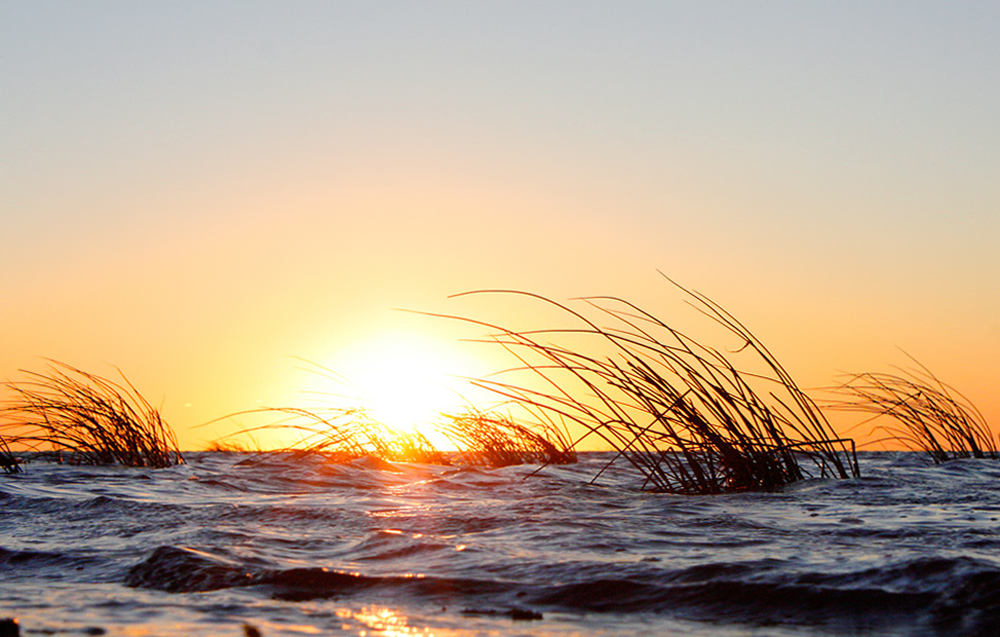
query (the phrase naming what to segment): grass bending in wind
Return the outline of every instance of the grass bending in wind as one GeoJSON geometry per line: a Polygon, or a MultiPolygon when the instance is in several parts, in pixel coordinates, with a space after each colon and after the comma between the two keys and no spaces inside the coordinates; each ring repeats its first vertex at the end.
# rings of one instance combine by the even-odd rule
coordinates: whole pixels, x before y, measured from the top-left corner
{"type": "Polygon", "coordinates": [[[914,360],[917,367],[912,369],[897,369],[898,373],[858,373],[848,375],[846,380],[834,389],[843,399],[831,402],[831,407],[840,410],[872,414],[871,418],[859,424],[885,417],[895,420],[896,426],[884,425],[874,428],[913,450],[926,452],[936,464],[959,458],[999,458],[990,428],[983,415],[966,397],[939,379],[925,367],[914,360]]]}
{"type": "Polygon", "coordinates": [[[233,414],[225,418],[267,415],[278,418],[266,424],[242,430],[228,437],[213,442],[210,448],[216,450],[239,449],[240,445],[236,438],[262,431],[282,431],[287,435],[297,435],[298,440],[281,450],[304,454],[321,454],[333,462],[348,462],[366,457],[373,457],[383,461],[447,465],[459,464],[497,467],[529,463],[564,464],[576,461],[575,453],[568,449],[566,440],[554,432],[536,432],[505,418],[472,411],[456,415],[442,415],[439,421],[428,427],[457,451],[440,450],[420,431],[401,431],[372,419],[362,408],[327,407],[313,410],[298,408],[262,408],[233,414]]]}
{"type": "Polygon", "coordinates": [[[803,392],[765,346],[733,316],[709,298],[676,285],[695,308],[739,342],[736,350],[728,352],[704,345],[626,300],[613,297],[580,298],[581,311],[534,293],[512,290],[483,290],[467,293],[517,296],[559,308],[574,324],[566,328],[517,331],[466,317],[446,316],[494,329],[487,341],[507,349],[521,364],[494,377],[479,380],[475,383],[534,413],[578,425],[584,433],[571,447],[592,436],[601,439],[617,452],[614,462],[623,459],[644,474],[646,490],[681,494],[707,494],[751,490],[772,490],[807,477],[849,478],[859,475],[853,441],[838,438],[813,400],[803,392]],[[531,380],[501,381],[506,375],[527,372],[531,380]],[[753,364],[756,371],[741,371],[736,362],[753,364]]]}
{"type": "Polygon", "coordinates": [[[564,464],[576,461],[575,453],[569,449],[566,437],[554,426],[537,431],[520,425],[505,417],[485,413],[470,406],[459,414],[440,414],[436,420],[421,424],[419,430],[403,431],[380,422],[372,416],[349,379],[333,370],[305,359],[300,359],[305,365],[304,370],[322,377],[330,387],[339,387],[338,391],[307,391],[316,408],[267,407],[243,411],[212,421],[266,418],[264,424],[251,427],[241,426],[241,430],[210,443],[209,450],[247,450],[241,440],[262,432],[279,433],[283,439],[298,438],[281,451],[325,455],[331,462],[347,462],[368,456],[391,462],[407,462],[448,465],[457,464],[497,467],[528,463],[564,464]],[[428,436],[446,449],[438,449],[428,436]]]}
{"type": "Polygon", "coordinates": [[[18,459],[10,449],[6,441],[3,437],[0,437],[0,470],[8,474],[20,472],[20,464],[18,459]]]}
{"type": "Polygon", "coordinates": [[[472,409],[465,413],[446,416],[435,429],[457,447],[460,461],[465,464],[495,467],[534,463],[555,464],[571,464],[577,461],[576,454],[566,436],[555,427],[546,427],[536,431],[505,416],[494,415],[472,409]]]}
{"type": "Polygon", "coordinates": [[[237,438],[260,432],[280,432],[285,437],[297,437],[296,441],[276,450],[301,454],[321,454],[333,462],[347,462],[365,457],[372,457],[391,462],[412,462],[432,464],[446,464],[445,457],[420,432],[403,432],[372,419],[363,408],[326,407],[321,409],[308,409],[293,407],[266,407],[230,414],[223,419],[233,420],[243,417],[270,417],[269,421],[264,424],[251,427],[242,427],[240,431],[213,442],[210,448],[223,449],[241,446],[237,438]]]}
{"type": "Polygon", "coordinates": [[[44,452],[58,460],[76,464],[106,465],[113,464],[137,467],[166,467],[183,462],[173,430],[163,421],[158,410],[150,405],[123,375],[120,383],[85,372],[64,363],[49,360],[50,368],[44,373],[21,370],[28,379],[21,382],[6,382],[5,386],[12,397],[0,407],[1,425],[9,443],[44,452]]]}

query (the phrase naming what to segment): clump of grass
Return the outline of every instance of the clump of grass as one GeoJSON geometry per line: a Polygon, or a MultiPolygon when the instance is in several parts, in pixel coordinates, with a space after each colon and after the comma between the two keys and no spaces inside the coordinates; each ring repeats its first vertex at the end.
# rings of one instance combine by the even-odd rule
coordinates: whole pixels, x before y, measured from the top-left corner
{"type": "MultiPolygon", "coordinates": [[[[391,462],[405,462],[429,464],[450,464],[445,454],[439,450],[419,431],[402,431],[371,419],[364,411],[352,413],[349,419],[334,426],[322,430],[302,449],[307,452],[319,452],[338,460],[350,460],[368,456],[391,462]]],[[[330,423],[328,414],[323,422],[330,423]]]]}
{"type": "Polygon", "coordinates": [[[315,410],[280,407],[244,411],[225,417],[230,419],[250,415],[265,415],[278,416],[277,420],[255,427],[242,429],[241,434],[266,430],[281,430],[298,436],[298,440],[281,450],[305,454],[321,454],[333,462],[347,462],[368,456],[391,462],[410,462],[430,464],[449,464],[445,454],[435,448],[427,438],[418,432],[404,432],[374,420],[363,409],[331,407],[315,410]]]}
{"type": "Polygon", "coordinates": [[[242,441],[231,439],[221,438],[209,442],[203,450],[207,452],[224,453],[244,453],[261,452],[260,447],[252,448],[250,444],[242,441]]]}
{"type": "Polygon", "coordinates": [[[460,463],[498,467],[533,463],[554,464],[570,464],[576,462],[576,454],[566,436],[555,427],[546,427],[541,433],[529,427],[515,422],[510,417],[485,413],[471,408],[467,413],[448,416],[435,428],[457,447],[460,463]]]}
{"type": "Polygon", "coordinates": [[[440,451],[421,433],[400,431],[372,418],[368,410],[360,406],[362,401],[349,379],[334,371],[311,361],[300,359],[305,365],[304,370],[322,377],[332,386],[341,386],[342,392],[318,391],[306,391],[319,406],[314,408],[288,407],[266,407],[238,412],[216,420],[236,420],[266,418],[265,424],[249,427],[241,426],[241,431],[213,442],[221,450],[227,449],[235,436],[251,436],[257,432],[281,432],[283,438],[297,437],[296,441],[276,451],[287,451],[303,454],[321,454],[333,462],[347,462],[368,456],[391,462],[410,462],[430,464],[448,464],[446,455],[440,451]]]}
{"type": "Polygon", "coordinates": [[[983,415],[968,399],[952,387],[943,382],[920,363],[914,360],[917,368],[897,369],[898,373],[862,373],[850,374],[845,381],[833,390],[845,397],[830,404],[835,409],[871,414],[866,423],[884,416],[896,420],[896,426],[883,425],[875,428],[912,450],[926,452],[936,464],[959,458],[999,458],[990,428],[983,415]]]}
{"type": "MultiPolygon", "coordinates": [[[[406,462],[443,465],[460,464],[496,467],[530,463],[565,464],[576,462],[576,455],[566,437],[554,427],[539,431],[517,423],[507,417],[489,414],[473,409],[457,415],[442,415],[440,420],[428,426],[458,451],[441,451],[420,431],[401,431],[372,419],[364,409],[328,407],[320,410],[310,410],[299,408],[262,408],[231,415],[226,418],[262,414],[279,415],[278,420],[250,429],[244,428],[235,435],[245,435],[258,430],[282,430],[298,435],[298,440],[282,450],[306,454],[322,454],[333,462],[347,462],[368,456],[391,462],[406,462]]],[[[246,450],[241,444],[226,437],[215,441],[208,446],[209,451],[246,450]]]]}
{"type": "Polygon", "coordinates": [[[675,285],[685,293],[691,305],[737,340],[737,348],[729,353],[700,343],[633,304],[616,297],[581,298],[581,311],[536,294],[513,290],[483,290],[467,294],[518,295],[556,307],[575,321],[572,327],[519,332],[473,319],[450,316],[497,330],[488,340],[506,348],[521,364],[507,373],[528,372],[535,382],[480,379],[476,383],[535,413],[576,423],[584,432],[579,441],[595,435],[606,443],[645,476],[644,488],[662,493],[707,494],[748,490],[772,490],[809,476],[844,478],[860,475],[853,442],[837,437],[819,408],[757,338],[733,316],[707,297],[675,285]],[[739,369],[733,359],[755,365],[751,372],[739,369]],[[603,326],[583,311],[603,317],[611,326],[603,326]]]}
{"type": "Polygon", "coordinates": [[[19,460],[10,449],[6,441],[3,437],[0,437],[0,470],[7,474],[17,473],[21,471],[19,460]]]}
{"type": "Polygon", "coordinates": [[[320,375],[334,386],[341,386],[341,392],[321,391],[306,392],[319,401],[319,408],[261,408],[228,415],[225,419],[240,419],[244,417],[271,416],[270,422],[253,428],[241,427],[240,431],[213,442],[209,450],[228,450],[239,447],[236,437],[250,435],[254,432],[284,430],[285,437],[297,436],[298,440],[283,450],[288,451],[323,454],[332,462],[347,462],[367,456],[393,462],[408,462],[449,465],[456,461],[460,463],[494,467],[536,462],[562,464],[575,461],[576,457],[565,435],[554,424],[538,431],[518,424],[511,419],[470,408],[462,414],[441,414],[438,420],[420,425],[436,440],[445,443],[449,450],[439,450],[421,430],[402,431],[375,420],[365,408],[358,406],[363,403],[349,379],[330,369],[306,360],[305,370],[320,375]]]}
{"type": "Polygon", "coordinates": [[[50,453],[59,460],[77,464],[107,465],[114,464],[137,467],[166,467],[183,462],[173,430],[162,420],[159,411],[147,402],[122,374],[121,384],[56,361],[49,361],[51,367],[44,373],[21,370],[28,377],[25,381],[4,383],[12,398],[0,407],[0,413],[4,418],[3,428],[10,432],[8,440],[32,449],[50,453]]]}

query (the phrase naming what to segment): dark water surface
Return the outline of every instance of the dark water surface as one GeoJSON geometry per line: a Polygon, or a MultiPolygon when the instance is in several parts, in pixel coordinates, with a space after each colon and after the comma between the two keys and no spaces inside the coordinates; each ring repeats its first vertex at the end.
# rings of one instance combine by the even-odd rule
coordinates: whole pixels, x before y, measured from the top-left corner
{"type": "Polygon", "coordinates": [[[367,636],[774,635],[1000,635],[1000,463],[984,460],[956,461],[936,467],[917,454],[863,453],[861,480],[802,482],[780,493],[691,497],[639,492],[641,480],[624,465],[612,467],[595,485],[587,484],[609,456],[583,453],[581,464],[564,467],[516,467],[488,470],[399,465],[396,472],[369,461],[340,466],[285,455],[187,454],[188,464],[164,470],[61,466],[34,461],[19,475],[0,475],[0,616],[19,616],[23,634],[242,635],[242,622],[254,624],[265,636],[331,634],[367,636]]]}

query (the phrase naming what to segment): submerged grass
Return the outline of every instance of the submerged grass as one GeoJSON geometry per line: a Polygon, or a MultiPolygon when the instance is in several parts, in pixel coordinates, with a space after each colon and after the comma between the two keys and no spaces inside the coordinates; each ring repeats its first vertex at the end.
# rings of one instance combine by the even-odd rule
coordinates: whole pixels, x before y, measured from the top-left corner
{"type": "Polygon", "coordinates": [[[4,383],[12,398],[0,407],[1,427],[7,435],[8,442],[46,453],[58,460],[78,464],[106,465],[111,464],[139,467],[166,467],[183,462],[173,430],[162,420],[159,411],[147,402],[123,375],[120,383],[85,372],[64,363],[49,360],[50,368],[44,373],[21,370],[28,377],[25,381],[4,383]]]}
{"type": "MultiPolygon", "coordinates": [[[[430,464],[448,464],[445,454],[438,450],[424,435],[417,431],[404,432],[372,419],[362,410],[335,410],[324,415],[321,419],[323,424],[328,426],[316,432],[302,450],[308,452],[319,452],[338,460],[349,460],[369,456],[392,462],[408,462],[430,464]],[[339,415],[339,422],[331,423],[330,414],[339,415]]],[[[308,417],[316,419],[321,417],[309,412],[308,417]]]]}
{"type": "Polygon", "coordinates": [[[259,432],[281,432],[283,438],[297,437],[282,451],[321,454],[334,462],[347,462],[365,457],[371,457],[391,462],[408,462],[445,465],[462,464],[495,467],[529,463],[563,464],[577,461],[564,433],[554,426],[540,430],[530,429],[506,417],[485,413],[470,407],[461,414],[440,414],[436,420],[422,424],[407,432],[380,422],[371,416],[348,379],[337,372],[302,358],[305,370],[323,377],[329,386],[340,387],[341,391],[305,391],[321,406],[309,409],[296,407],[261,408],[235,413],[218,420],[240,420],[244,417],[268,419],[264,424],[249,428],[241,426],[240,431],[210,443],[210,450],[244,449],[240,440],[259,432]]]}
{"type": "Polygon", "coordinates": [[[20,464],[18,459],[10,449],[6,441],[3,437],[0,437],[0,470],[8,474],[20,472],[20,464]]]}
{"type": "Polygon", "coordinates": [[[871,414],[867,422],[883,417],[894,419],[896,426],[884,425],[874,428],[913,450],[926,452],[936,464],[959,458],[999,458],[990,428],[983,415],[969,400],[955,389],[943,382],[915,359],[916,368],[897,369],[898,373],[864,373],[850,374],[845,381],[833,390],[845,397],[830,404],[835,409],[871,414]]]}
{"type": "Polygon", "coordinates": [[[202,451],[221,453],[255,453],[263,451],[261,446],[252,441],[247,441],[225,438],[220,438],[209,442],[202,451]]]}
{"type": "Polygon", "coordinates": [[[772,490],[809,476],[846,478],[860,475],[852,440],[839,439],[814,401],[802,391],[764,345],[738,320],[713,301],[674,283],[697,310],[738,340],[738,348],[728,353],[702,344],[628,301],[614,297],[584,297],[582,311],[539,295],[515,290],[482,290],[466,294],[515,295],[553,306],[574,320],[574,327],[519,331],[464,317],[448,316],[497,330],[487,341],[501,345],[521,363],[506,373],[528,372],[535,382],[480,379],[475,383],[532,412],[578,424],[585,433],[573,446],[588,437],[600,438],[645,476],[644,488],[663,493],[706,494],[750,490],[772,490]],[[754,365],[754,371],[742,371],[733,360],[754,365]],[[611,326],[603,326],[583,312],[603,317],[611,326]]]}
{"type": "MultiPolygon", "coordinates": [[[[250,410],[229,415],[227,420],[245,416],[269,416],[278,418],[263,425],[243,429],[235,435],[245,435],[260,431],[281,431],[298,437],[297,441],[280,450],[304,454],[320,454],[335,462],[347,462],[365,457],[372,457],[391,462],[411,462],[431,464],[448,464],[445,454],[438,450],[420,432],[403,432],[372,419],[364,409],[330,407],[319,410],[283,407],[250,410]]],[[[227,438],[216,442],[223,447],[234,444],[227,438]]]]}
{"type": "Polygon", "coordinates": [[[232,436],[213,442],[209,449],[226,450],[240,450],[244,448],[235,437],[248,435],[258,431],[283,431],[297,436],[299,440],[280,450],[304,454],[321,454],[333,462],[347,462],[366,457],[373,457],[383,461],[447,465],[461,464],[497,467],[529,463],[565,464],[577,461],[565,438],[554,431],[543,434],[503,417],[472,411],[458,415],[442,415],[441,420],[430,426],[430,430],[457,451],[439,449],[421,431],[402,431],[372,419],[364,409],[328,407],[320,410],[309,410],[298,408],[263,408],[230,415],[228,419],[251,415],[269,415],[278,419],[257,427],[243,429],[232,436]]]}
{"type": "Polygon", "coordinates": [[[571,464],[577,461],[576,454],[566,436],[554,427],[546,427],[540,432],[514,421],[510,417],[485,413],[475,409],[466,413],[447,416],[435,429],[458,449],[459,460],[464,464],[497,467],[532,463],[555,464],[571,464]]]}

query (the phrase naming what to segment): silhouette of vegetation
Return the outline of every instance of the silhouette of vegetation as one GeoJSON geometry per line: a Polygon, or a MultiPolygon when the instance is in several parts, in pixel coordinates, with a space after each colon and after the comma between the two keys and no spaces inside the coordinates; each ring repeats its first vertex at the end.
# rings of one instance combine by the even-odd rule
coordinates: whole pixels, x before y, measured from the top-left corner
{"type": "Polygon", "coordinates": [[[446,456],[433,445],[424,435],[417,431],[404,432],[372,419],[362,410],[330,410],[322,417],[310,412],[300,412],[311,418],[320,419],[327,427],[318,430],[302,450],[308,452],[319,452],[338,460],[349,460],[369,456],[391,462],[410,462],[430,464],[448,464],[446,456]]]}
{"type": "Polygon", "coordinates": [[[402,431],[377,421],[364,408],[353,406],[362,402],[348,379],[332,370],[306,360],[306,369],[343,388],[343,392],[317,391],[307,392],[319,397],[322,407],[315,409],[293,408],[266,408],[243,411],[223,418],[233,419],[243,416],[271,415],[279,418],[258,427],[247,428],[211,443],[209,450],[243,449],[237,438],[248,436],[257,431],[284,429],[286,434],[298,435],[298,440],[283,451],[324,454],[333,462],[348,462],[368,455],[386,461],[449,465],[456,463],[495,467],[529,463],[563,464],[577,461],[564,433],[553,425],[536,430],[517,424],[510,419],[471,409],[458,415],[441,414],[437,422],[423,424],[424,429],[439,443],[445,443],[449,450],[438,449],[421,431],[402,431]]]}
{"type": "Polygon", "coordinates": [[[221,438],[209,442],[203,450],[207,452],[228,453],[250,453],[259,452],[262,450],[259,446],[255,447],[249,443],[233,439],[221,438]]]}
{"type": "Polygon", "coordinates": [[[0,437],[0,470],[8,474],[17,473],[21,471],[19,460],[10,449],[6,441],[3,437],[0,437]]]}
{"type": "Polygon", "coordinates": [[[706,494],[750,490],[772,490],[809,476],[847,478],[860,475],[853,441],[837,437],[820,410],[765,347],[747,328],[715,302],[674,283],[696,309],[737,339],[737,348],[730,353],[702,344],[635,305],[617,297],[594,297],[577,300],[584,305],[581,311],[539,295],[515,290],[481,290],[465,294],[515,295],[553,306],[574,320],[575,327],[519,331],[464,317],[447,316],[496,330],[487,340],[508,350],[521,364],[505,374],[528,373],[533,382],[500,380],[504,375],[474,382],[531,411],[578,424],[585,433],[573,446],[591,435],[600,438],[645,476],[644,488],[663,493],[706,494]],[[756,364],[754,371],[742,371],[733,360],[756,364]],[[602,326],[583,311],[603,317],[611,326],[602,326]]]}
{"type": "MultiPolygon", "coordinates": [[[[404,432],[373,420],[363,409],[330,407],[319,410],[286,407],[282,408],[266,408],[244,411],[225,417],[232,418],[249,415],[277,415],[280,419],[257,427],[245,428],[236,435],[244,435],[255,431],[280,430],[298,435],[299,440],[280,450],[305,454],[322,454],[334,462],[347,462],[368,456],[391,462],[412,462],[432,464],[448,464],[445,454],[439,451],[420,432],[404,432]]],[[[225,437],[219,444],[227,444],[225,437]]]]}
{"type": "Polygon", "coordinates": [[[365,457],[374,457],[384,461],[448,465],[455,463],[496,467],[530,463],[565,464],[576,461],[576,455],[569,447],[565,437],[552,427],[540,433],[502,417],[471,411],[458,415],[442,415],[441,421],[429,427],[456,448],[457,452],[440,450],[420,431],[402,431],[374,420],[362,408],[330,408],[311,410],[297,408],[267,408],[245,411],[226,417],[267,414],[281,416],[278,420],[241,431],[211,443],[208,450],[226,451],[247,449],[234,436],[248,435],[257,430],[284,430],[298,435],[298,441],[281,450],[305,454],[322,454],[334,462],[348,462],[365,457]]]}
{"type": "Polygon", "coordinates": [[[0,407],[1,425],[9,443],[21,445],[62,462],[98,465],[118,464],[135,467],[166,467],[183,462],[173,431],[162,419],[158,410],[151,406],[125,378],[120,384],[56,361],[50,361],[49,371],[43,373],[21,370],[28,377],[25,381],[4,383],[12,398],[0,407]]]}
{"type": "Polygon", "coordinates": [[[896,420],[896,426],[885,425],[874,428],[913,450],[926,452],[936,464],[959,458],[999,458],[990,428],[983,415],[971,402],[955,389],[941,381],[925,367],[914,360],[918,367],[907,370],[897,368],[899,373],[865,373],[851,374],[835,391],[846,398],[832,403],[831,407],[841,410],[872,414],[866,423],[884,416],[896,420]]]}
{"type": "Polygon", "coordinates": [[[460,463],[496,467],[533,463],[556,464],[571,464],[577,461],[576,454],[565,435],[553,426],[545,427],[540,433],[507,417],[488,414],[473,409],[466,413],[448,416],[435,429],[457,447],[460,463]]]}

